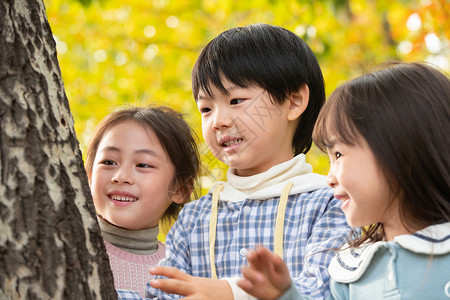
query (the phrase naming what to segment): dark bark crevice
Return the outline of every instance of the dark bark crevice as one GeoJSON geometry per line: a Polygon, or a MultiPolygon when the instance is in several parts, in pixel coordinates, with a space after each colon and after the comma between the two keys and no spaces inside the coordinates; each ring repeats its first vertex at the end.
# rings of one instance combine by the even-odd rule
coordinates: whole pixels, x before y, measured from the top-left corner
{"type": "Polygon", "coordinates": [[[73,126],[73,122],[56,55],[56,45],[46,18],[42,1],[10,0],[0,2],[0,95],[0,222],[2,234],[0,238],[0,299],[46,299],[55,298],[78,299],[116,299],[112,275],[102,238],[100,234],[78,143],[73,126]]]}

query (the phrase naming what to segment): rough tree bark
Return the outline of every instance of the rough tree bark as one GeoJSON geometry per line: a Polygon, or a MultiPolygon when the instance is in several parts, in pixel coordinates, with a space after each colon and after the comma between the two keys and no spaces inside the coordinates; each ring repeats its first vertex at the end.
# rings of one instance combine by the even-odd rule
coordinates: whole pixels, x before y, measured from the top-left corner
{"type": "Polygon", "coordinates": [[[65,93],[56,54],[56,47],[46,15],[43,0],[0,0],[0,221],[0,299],[112,299],[117,298],[113,285],[113,280],[104,246],[99,231],[80,152],[73,125],[73,120],[65,93]]]}

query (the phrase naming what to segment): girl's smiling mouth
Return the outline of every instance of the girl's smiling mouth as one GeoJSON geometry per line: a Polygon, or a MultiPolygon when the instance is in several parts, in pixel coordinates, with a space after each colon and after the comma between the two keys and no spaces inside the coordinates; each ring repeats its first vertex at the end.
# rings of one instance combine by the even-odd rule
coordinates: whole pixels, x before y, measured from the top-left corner
{"type": "Polygon", "coordinates": [[[112,200],[116,201],[127,202],[134,202],[138,200],[137,198],[131,197],[121,196],[115,195],[111,195],[109,196],[112,200]]]}
{"type": "Polygon", "coordinates": [[[342,202],[341,209],[343,210],[347,207],[348,207],[350,200],[350,199],[347,195],[343,194],[334,194],[334,197],[342,202]]]}
{"type": "Polygon", "coordinates": [[[132,203],[138,201],[138,197],[130,193],[121,191],[113,191],[108,194],[108,198],[113,202],[116,204],[127,204],[132,203]]]}

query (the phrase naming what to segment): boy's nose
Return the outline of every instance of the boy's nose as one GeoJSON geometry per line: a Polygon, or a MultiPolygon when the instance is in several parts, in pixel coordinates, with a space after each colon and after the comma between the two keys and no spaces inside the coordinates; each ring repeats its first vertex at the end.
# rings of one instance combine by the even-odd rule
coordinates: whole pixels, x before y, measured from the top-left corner
{"type": "Polygon", "coordinates": [[[213,129],[217,130],[230,127],[233,121],[233,119],[230,113],[229,112],[221,111],[217,111],[214,117],[213,123],[212,125],[213,129]]]}

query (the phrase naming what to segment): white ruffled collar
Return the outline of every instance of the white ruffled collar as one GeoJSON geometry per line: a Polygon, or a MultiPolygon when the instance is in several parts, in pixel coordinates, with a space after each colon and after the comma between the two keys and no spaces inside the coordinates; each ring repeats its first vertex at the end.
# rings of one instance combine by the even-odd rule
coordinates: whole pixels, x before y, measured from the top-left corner
{"type": "Polygon", "coordinates": [[[262,200],[280,196],[281,192],[286,184],[289,182],[295,183],[289,194],[295,194],[312,191],[318,189],[326,187],[326,177],[318,174],[312,173],[312,168],[310,164],[306,163],[304,154],[299,154],[290,160],[277,165],[262,173],[251,176],[244,177],[235,175],[234,170],[230,168],[227,173],[227,182],[218,182],[210,189],[209,194],[212,194],[215,186],[220,183],[224,184],[224,188],[220,195],[220,200],[233,202],[240,201],[247,199],[258,199],[262,200]]]}
{"type": "Polygon", "coordinates": [[[403,248],[415,253],[439,255],[450,253],[450,222],[430,226],[413,234],[396,236],[392,242],[381,241],[374,243],[366,243],[357,248],[348,248],[348,244],[342,248],[346,250],[338,251],[329,266],[329,273],[332,278],[338,282],[347,283],[353,282],[357,280],[363,275],[370,263],[372,258],[379,248],[383,247],[388,243],[396,243],[403,248]]]}

